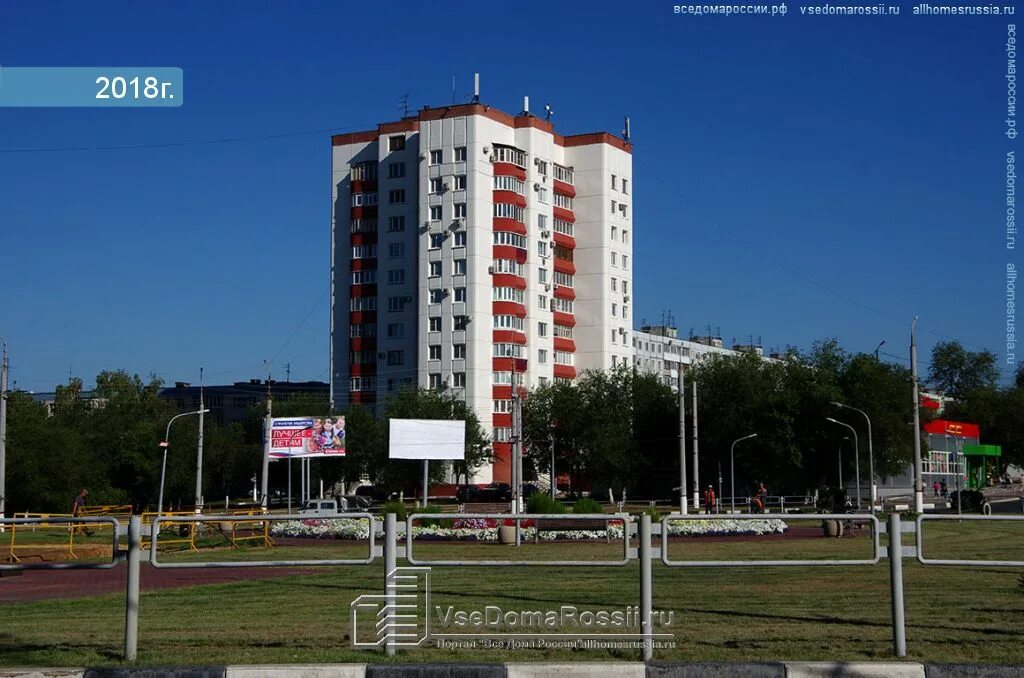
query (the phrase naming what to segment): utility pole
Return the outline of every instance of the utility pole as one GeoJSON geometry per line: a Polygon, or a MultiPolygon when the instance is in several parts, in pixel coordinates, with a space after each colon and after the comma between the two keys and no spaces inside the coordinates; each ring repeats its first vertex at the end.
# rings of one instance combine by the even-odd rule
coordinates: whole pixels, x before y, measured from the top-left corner
{"type": "Polygon", "coordinates": [[[262,465],[262,488],[261,507],[265,513],[269,508],[269,494],[268,490],[269,474],[269,464],[270,452],[272,443],[271,439],[272,431],[272,405],[271,374],[268,370],[267,387],[266,410],[264,425],[264,449],[262,465]]]}
{"type": "Polygon", "coordinates": [[[688,503],[686,499],[686,493],[688,485],[687,472],[686,445],[685,404],[686,404],[684,370],[681,362],[678,369],[678,381],[679,427],[679,446],[680,480],[679,492],[680,512],[684,515],[688,515],[688,503]]]}
{"type": "Polygon", "coordinates": [[[699,512],[700,491],[699,476],[698,433],[697,383],[696,378],[692,379],[692,431],[693,479],[693,507],[695,512],[699,512]]]}
{"type": "Polygon", "coordinates": [[[910,353],[912,376],[913,422],[914,466],[914,478],[915,512],[919,514],[923,513],[923,492],[921,446],[920,435],[920,423],[916,337],[916,326],[917,318],[915,315],[911,329],[910,353]]]}
{"type": "Polygon", "coordinates": [[[200,396],[198,428],[197,461],[197,465],[195,495],[195,514],[201,514],[203,505],[202,484],[204,442],[204,414],[205,410],[204,399],[203,374],[203,369],[201,366],[200,371],[200,396]]]}
{"type": "Polygon", "coordinates": [[[6,502],[6,453],[7,419],[8,379],[9,362],[8,361],[6,339],[0,338],[2,345],[2,355],[0,355],[0,519],[5,518],[6,502]]]}
{"type": "Polygon", "coordinates": [[[556,473],[555,469],[556,463],[554,430],[552,429],[549,438],[551,459],[550,480],[550,495],[552,499],[556,499],[557,489],[556,473]]]}
{"type": "Polygon", "coordinates": [[[519,513],[521,480],[520,475],[521,434],[520,415],[520,404],[518,384],[519,376],[517,372],[513,371],[512,398],[512,457],[511,461],[512,467],[511,471],[512,487],[513,513],[519,513]]]}

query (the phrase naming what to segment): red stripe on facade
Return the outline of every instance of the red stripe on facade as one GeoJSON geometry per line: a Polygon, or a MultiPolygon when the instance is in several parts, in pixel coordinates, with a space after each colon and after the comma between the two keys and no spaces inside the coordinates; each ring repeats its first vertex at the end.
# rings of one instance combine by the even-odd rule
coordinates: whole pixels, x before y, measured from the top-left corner
{"type": "Polygon", "coordinates": [[[354,363],[349,365],[349,370],[350,376],[374,376],[377,372],[377,365],[375,364],[354,363]]]}
{"type": "Polygon", "coordinates": [[[555,231],[552,234],[556,244],[569,249],[575,249],[576,243],[574,237],[555,231]]]}
{"type": "Polygon", "coordinates": [[[526,280],[519,276],[511,274],[495,273],[492,277],[492,284],[496,287],[512,287],[518,289],[525,290],[527,287],[526,280]]]}
{"type": "Polygon", "coordinates": [[[576,377],[576,369],[572,366],[556,364],[553,367],[553,376],[556,378],[566,378],[571,379],[576,377]]]}
{"type": "Polygon", "coordinates": [[[980,428],[978,424],[952,421],[941,419],[936,419],[924,424],[925,431],[931,434],[942,435],[948,434],[952,436],[960,436],[968,438],[980,438],[980,428]]]}
{"type": "Polygon", "coordinates": [[[561,145],[565,147],[571,147],[597,144],[602,143],[607,144],[631,154],[632,152],[632,145],[624,140],[606,132],[591,133],[575,135],[562,137],[562,141],[561,145]]]}
{"type": "Polygon", "coordinates": [[[575,223],[575,218],[574,213],[570,210],[553,205],[552,210],[553,218],[575,223]]]}
{"type": "Polygon", "coordinates": [[[492,191],[493,202],[498,203],[513,204],[525,208],[527,205],[527,201],[525,197],[513,191],[501,190],[492,191]]]}
{"type": "Polygon", "coordinates": [[[554,337],[553,342],[554,350],[574,353],[576,350],[574,340],[561,337],[554,337]]]}
{"type": "Polygon", "coordinates": [[[377,320],[377,311],[351,311],[349,315],[349,320],[350,324],[375,323],[377,320]]]}
{"type": "Polygon", "coordinates": [[[503,414],[495,413],[493,415],[492,422],[494,427],[506,427],[512,425],[512,414],[503,414]]]}
{"type": "Polygon", "coordinates": [[[493,230],[498,231],[502,231],[515,233],[526,236],[528,232],[526,226],[522,223],[513,219],[504,217],[493,217],[493,230]]]}
{"type": "Polygon", "coordinates": [[[492,478],[493,482],[502,482],[507,483],[511,482],[511,443],[504,443],[496,442],[492,444],[493,455],[492,478]]]}
{"type": "Polygon", "coordinates": [[[492,358],[492,367],[493,371],[508,371],[522,373],[526,372],[528,365],[528,360],[520,358],[492,358]]]}
{"type": "Polygon", "coordinates": [[[376,337],[355,337],[350,339],[350,350],[376,349],[376,337]]]}
{"type": "Polygon", "coordinates": [[[555,324],[571,327],[573,327],[577,324],[573,315],[558,311],[553,311],[553,320],[555,324]]]}
{"type": "Polygon", "coordinates": [[[506,245],[494,245],[492,251],[492,255],[494,259],[506,259],[513,260],[525,264],[527,260],[528,254],[527,250],[522,249],[506,245]]]}
{"type": "Polygon", "coordinates": [[[358,232],[356,233],[352,233],[350,237],[350,245],[375,244],[378,242],[378,234],[375,232],[358,232]]]}
{"type": "Polygon", "coordinates": [[[524,334],[518,331],[512,330],[493,330],[492,339],[493,343],[513,343],[522,345],[526,345],[527,342],[524,334]]]}
{"type": "Polygon", "coordinates": [[[402,120],[395,122],[383,123],[378,125],[378,130],[379,134],[392,134],[400,132],[418,131],[419,125],[418,120],[402,120]]]}
{"type": "Polygon", "coordinates": [[[554,192],[560,194],[572,197],[576,197],[576,192],[574,186],[566,182],[555,179],[554,178],[552,187],[554,192]]]}
{"type": "Polygon", "coordinates": [[[500,301],[492,301],[492,315],[514,315],[522,318],[526,318],[526,309],[524,305],[516,302],[500,301]]]}
{"type": "Polygon", "coordinates": [[[554,287],[553,296],[560,299],[576,300],[575,292],[573,288],[568,287],[561,285],[554,287]]]}
{"type": "Polygon", "coordinates": [[[351,219],[375,218],[378,213],[378,206],[375,205],[371,206],[359,206],[351,208],[351,219]]]}
{"type": "Polygon", "coordinates": [[[355,259],[350,261],[350,269],[353,271],[372,270],[377,268],[377,258],[370,258],[368,259],[355,259]]]}
{"type": "Polygon", "coordinates": [[[512,395],[512,387],[509,385],[498,385],[492,387],[492,399],[511,399],[512,395]]]}
{"type": "Polygon", "coordinates": [[[360,403],[364,404],[369,403],[374,403],[376,399],[375,393],[359,391],[357,392],[350,392],[349,399],[351,403],[360,403]]]}
{"type": "Polygon", "coordinates": [[[376,141],[379,135],[377,130],[358,132],[336,135],[332,135],[332,146],[338,146],[357,144],[363,144],[376,141]]]}
{"type": "Polygon", "coordinates": [[[372,297],[377,295],[377,288],[376,284],[371,284],[369,285],[350,285],[349,297],[372,297]]]}
{"type": "Polygon", "coordinates": [[[574,274],[577,272],[573,262],[568,260],[555,257],[553,257],[553,267],[555,271],[557,271],[569,274],[574,274]]]}
{"type": "Polygon", "coordinates": [[[352,194],[368,192],[378,192],[378,179],[366,179],[364,180],[355,180],[351,181],[350,192],[352,194]]]}
{"type": "Polygon", "coordinates": [[[493,163],[493,174],[496,176],[511,176],[519,179],[525,181],[527,177],[526,171],[511,163],[499,162],[493,163]]]}

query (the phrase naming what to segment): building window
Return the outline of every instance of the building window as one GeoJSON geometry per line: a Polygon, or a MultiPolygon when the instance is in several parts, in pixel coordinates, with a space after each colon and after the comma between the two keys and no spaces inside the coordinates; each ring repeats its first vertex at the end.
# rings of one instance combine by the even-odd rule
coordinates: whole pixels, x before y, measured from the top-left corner
{"type": "Polygon", "coordinates": [[[378,197],[377,193],[356,193],[352,195],[352,207],[367,206],[374,206],[378,204],[378,197]]]}
{"type": "Polygon", "coordinates": [[[455,388],[465,388],[466,384],[466,372],[453,372],[453,383],[455,388]]]}
{"type": "Polygon", "coordinates": [[[561,246],[556,244],[553,249],[553,254],[555,258],[571,262],[574,258],[574,250],[566,247],[561,246]]]}
{"type": "Polygon", "coordinates": [[[454,275],[466,275],[466,259],[454,259],[454,275]]]}
{"type": "Polygon", "coordinates": [[[554,179],[569,184],[573,184],[573,169],[556,164],[553,165],[554,173],[554,179]]]}
{"type": "Polygon", "coordinates": [[[548,310],[548,297],[545,295],[538,295],[538,308],[544,310],[548,310]]]}
{"type": "Polygon", "coordinates": [[[376,297],[352,297],[350,300],[350,311],[372,311],[376,310],[376,297]]]}
{"type": "Polygon", "coordinates": [[[464,146],[460,147],[454,147],[454,162],[465,162],[467,159],[467,148],[464,146]]]}
{"type": "Polygon", "coordinates": [[[406,138],[403,136],[392,136],[388,138],[388,147],[391,152],[404,150],[406,145],[406,138]]]}
{"type": "Polygon", "coordinates": [[[574,227],[572,223],[561,219],[553,219],[553,230],[560,233],[571,236],[574,236],[574,227]]]}
{"type": "Polygon", "coordinates": [[[526,249],[526,237],[519,234],[502,231],[493,231],[493,244],[498,245],[506,245],[522,249],[526,249]]]}
{"type": "Polygon", "coordinates": [[[467,186],[467,175],[456,175],[454,178],[454,190],[465,190],[467,186]]]}
{"type": "Polygon", "coordinates": [[[436,221],[440,221],[442,218],[442,205],[435,205],[429,207],[429,216],[430,220],[436,221]]]}
{"type": "Polygon", "coordinates": [[[400,242],[395,243],[389,243],[388,248],[388,254],[389,258],[400,258],[404,256],[404,243],[400,242]]]}
{"type": "Polygon", "coordinates": [[[466,330],[468,323],[468,316],[462,315],[454,316],[454,331],[462,331],[466,330]]]}
{"type": "Polygon", "coordinates": [[[441,356],[441,345],[428,345],[428,360],[440,360],[441,356]]]}
{"type": "Polygon", "coordinates": [[[512,381],[512,373],[508,371],[497,371],[492,373],[492,383],[495,385],[511,385],[512,381]]]}
{"type": "Polygon", "coordinates": [[[439,177],[435,177],[429,179],[429,192],[435,194],[439,194],[443,192],[443,188],[442,179],[439,177]]]}
{"type": "Polygon", "coordinates": [[[553,281],[556,285],[569,288],[574,287],[574,275],[565,273],[559,271],[555,271],[553,277],[553,281]]]}
{"type": "Polygon", "coordinates": [[[353,233],[370,232],[377,232],[377,219],[356,218],[351,221],[350,231],[353,233]]]}
{"type": "Polygon", "coordinates": [[[436,390],[442,388],[441,374],[437,373],[430,373],[429,376],[429,387],[436,390]]]}
{"type": "Polygon", "coordinates": [[[617,253],[613,251],[613,252],[610,253],[611,261],[611,265],[613,266],[617,266],[617,253]]]}
{"type": "Polygon", "coordinates": [[[629,240],[628,239],[628,231],[624,229],[623,228],[622,235],[622,240],[623,244],[628,244],[629,240]]]}
{"type": "Polygon", "coordinates": [[[554,351],[554,360],[555,364],[568,365],[574,365],[574,354],[572,353],[561,351],[554,351]]]}
{"type": "Polygon", "coordinates": [[[628,269],[628,256],[624,254],[622,256],[622,266],[624,269],[628,269]]]}
{"type": "Polygon", "coordinates": [[[499,218],[509,218],[524,224],[525,214],[525,209],[519,206],[507,203],[494,203],[494,212],[493,216],[499,218]]]}
{"type": "Polygon", "coordinates": [[[546,337],[548,332],[548,327],[547,323],[539,322],[538,325],[538,335],[541,337],[546,337]]]}
{"type": "Polygon", "coordinates": [[[401,296],[388,297],[388,312],[399,312],[404,311],[406,303],[406,298],[401,296]]]}
{"type": "Polygon", "coordinates": [[[615,174],[611,174],[611,189],[613,190],[617,190],[617,178],[615,174]]]}
{"type": "Polygon", "coordinates": [[[548,162],[538,159],[536,163],[537,170],[538,174],[544,176],[548,175],[548,162]]]}
{"type": "Polygon", "coordinates": [[[611,304],[611,316],[616,318],[617,314],[617,304],[613,302],[611,304]]]}
{"type": "Polygon", "coordinates": [[[377,162],[365,162],[352,165],[350,171],[350,177],[352,181],[360,181],[377,179],[377,162]]]}
{"type": "Polygon", "coordinates": [[[512,400],[496,399],[493,402],[493,413],[498,414],[507,414],[512,412],[512,400]]]}
{"type": "Polygon", "coordinates": [[[545,268],[538,268],[538,279],[539,283],[544,284],[548,283],[548,270],[545,268]]]}
{"type": "Polygon", "coordinates": [[[624,177],[622,180],[622,193],[627,194],[629,193],[628,186],[628,180],[624,177]]]}
{"type": "Polygon", "coordinates": [[[538,349],[538,364],[547,364],[548,351],[545,349],[538,349]]]}
{"type": "Polygon", "coordinates": [[[372,323],[364,323],[362,324],[356,324],[350,325],[350,338],[371,337],[376,337],[376,324],[372,323]]]}
{"type": "MultiPolygon", "coordinates": [[[[624,319],[628,319],[628,305],[623,304],[622,309],[622,318],[624,319]]],[[[661,351],[661,347],[659,347],[659,352],[661,351]]]]}
{"type": "Polygon", "coordinates": [[[571,197],[558,193],[554,193],[554,205],[561,208],[569,210],[573,210],[573,200],[571,197]]]}
{"type": "Polygon", "coordinates": [[[492,288],[492,301],[504,301],[513,302],[521,304],[524,303],[524,294],[523,290],[517,289],[512,287],[496,286],[492,288]]]}
{"type": "Polygon", "coordinates": [[[513,147],[498,145],[494,145],[493,154],[496,162],[503,162],[513,164],[525,169],[526,167],[526,154],[522,151],[513,147]]]}
{"type": "Polygon", "coordinates": [[[429,262],[429,277],[440,277],[442,274],[442,263],[438,261],[429,262]]]}
{"type": "Polygon", "coordinates": [[[548,242],[541,240],[537,242],[537,252],[538,256],[545,258],[549,256],[548,251],[548,242]]]}
{"type": "Polygon", "coordinates": [[[387,364],[390,366],[400,366],[404,364],[404,351],[400,350],[389,350],[387,353],[387,364]]]}
{"type": "Polygon", "coordinates": [[[406,199],[404,189],[398,189],[389,191],[389,204],[398,204],[405,203],[406,199]]]}
{"type": "Polygon", "coordinates": [[[493,325],[494,329],[513,330],[522,331],[524,326],[524,322],[522,318],[514,315],[493,315],[493,325]]]}
{"type": "Polygon", "coordinates": [[[466,203],[454,203],[454,218],[458,219],[461,218],[465,218],[467,215],[467,208],[466,203]]]}
{"type": "Polygon", "coordinates": [[[516,358],[524,358],[524,348],[521,344],[507,343],[495,343],[493,346],[493,357],[516,358]]]}
{"type": "Polygon", "coordinates": [[[614,276],[610,278],[611,282],[611,291],[613,292],[617,292],[617,280],[614,276]]]}
{"type": "Polygon", "coordinates": [[[570,326],[555,324],[554,327],[554,336],[563,338],[572,339],[573,337],[573,328],[570,326]]]}
{"type": "Polygon", "coordinates": [[[400,232],[405,230],[405,216],[390,216],[388,219],[388,232],[400,232]]]}
{"type": "Polygon", "coordinates": [[[454,234],[454,238],[453,247],[465,247],[467,243],[467,233],[464,231],[459,231],[454,234]]]}
{"type": "Polygon", "coordinates": [[[466,293],[467,287],[454,287],[454,302],[466,302],[467,292],[466,293]]]}
{"type": "Polygon", "coordinates": [[[466,344],[453,344],[453,359],[460,360],[466,360],[466,344]]]}
{"type": "Polygon", "coordinates": [[[617,237],[617,227],[615,226],[611,226],[610,230],[611,236],[611,241],[615,241],[617,237]]]}
{"type": "Polygon", "coordinates": [[[405,178],[405,171],[406,167],[404,162],[392,162],[388,164],[389,176],[390,179],[405,178]]]}
{"type": "Polygon", "coordinates": [[[509,442],[511,439],[511,427],[497,427],[493,429],[493,442],[509,442]]]}
{"type": "Polygon", "coordinates": [[[542,214],[537,215],[538,222],[537,220],[538,229],[542,232],[547,230],[547,215],[542,214]]]}
{"type": "Polygon", "coordinates": [[[376,276],[377,270],[369,270],[351,271],[351,284],[355,285],[374,284],[376,283],[376,276]]]}
{"type": "Polygon", "coordinates": [[[388,323],[387,328],[387,338],[400,338],[404,336],[404,323],[388,323]]]}
{"type": "Polygon", "coordinates": [[[611,214],[615,214],[617,208],[617,204],[615,200],[611,200],[610,204],[611,210],[611,214]]]}
{"type": "Polygon", "coordinates": [[[388,270],[388,284],[393,285],[404,284],[405,280],[405,270],[403,269],[388,270]]]}
{"type": "Polygon", "coordinates": [[[433,289],[428,291],[428,303],[434,304],[438,304],[443,301],[444,293],[443,289],[433,289]]]}
{"type": "Polygon", "coordinates": [[[430,165],[436,165],[441,164],[443,160],[443,151],[440,149],[430,150],[430,165]]]}
{"type": "Polygon", "coordinates": [[[610,338],[611,343],[616,343],[616,334],[617,334],[615,329],[611,329],[611,340],[610,338]]]}
{"type": "Polygon", "coordinates": [[[350,379],[350,390],[354,392],[367,391],[374,391],[376,387],[375,377],[354,377],[350,379]]]}
{"type": "Polygon", "coordinates": [[[357,245],[352,247],[351,254],[351,259],[365,259],[377,257],[377,245],[357,245]]]}
{"type": "Polygon", "coordinates": [[[567,299],[553,298],[552,303],[553,307],[552,310],[570,314],[574,312],[574,304],[573,300],[567,299]]]}
{"type": "Polygon", "coordinates": [[[441,317],[430,317],[428,320],[428,331],[433,332],[441,332],[441,317]]]}
{"type": "Polygon", "coordinates": [[[515,177],[500,175],[494,176],[494,190],[512,191],[520,195],[525,195],[526,190],[526,186],[525,182],[515,177]]]}
{"type": "Polygon", "coordinates": [[[623,294],[628,294],[628,281],[624,280],[622,282],[622,290],[623,294]]]}
{"type": "Polygon", "coordinates": [[[548,196],[548,190],[543,187],[537,190],[537,197],[539,202],[547,205],[549,201],[548,196]]]}
{"type": "Polygon", "coordinates": [[[444,233],[431,233],[430,236],[430,249],[440,249],[444,243],[445,237],[444,233]]]}

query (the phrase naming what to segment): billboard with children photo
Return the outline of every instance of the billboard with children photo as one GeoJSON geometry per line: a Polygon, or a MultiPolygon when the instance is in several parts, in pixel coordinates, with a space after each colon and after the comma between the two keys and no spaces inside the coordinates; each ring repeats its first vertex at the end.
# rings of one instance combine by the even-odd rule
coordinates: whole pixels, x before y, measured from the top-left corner
{"type": "Polygon", "coordinates": [[[269,456],[276,459],[299,457],[328,457],[345,455],[345,416],[303,417],[275,418],[271,420],[270,449],[269,456]]]}

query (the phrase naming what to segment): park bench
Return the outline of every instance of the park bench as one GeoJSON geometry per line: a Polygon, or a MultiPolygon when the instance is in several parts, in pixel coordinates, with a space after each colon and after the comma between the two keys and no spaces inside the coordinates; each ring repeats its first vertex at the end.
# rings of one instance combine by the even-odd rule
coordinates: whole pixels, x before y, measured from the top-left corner
{"type": "Polygon", "coordinates": [[[464,504],[464,513],[473,514],[481,513],[485,514],[498,513],[511,513],[511,508],[510,503],[506,502],[492,502],[488,503],[468,503],[464,504]]]}
{"type": "Polygon", "coordinates": [[[539,543],[540,532],[552,532],[581,530],[604,531],[608,544],[611,540],[608,528],[609,522],[620,518],[610,516],[606,519],[573,519],[569,518],[559,519],[538,519],[534,520],[535,532],[535,543],[539,543]]]}

